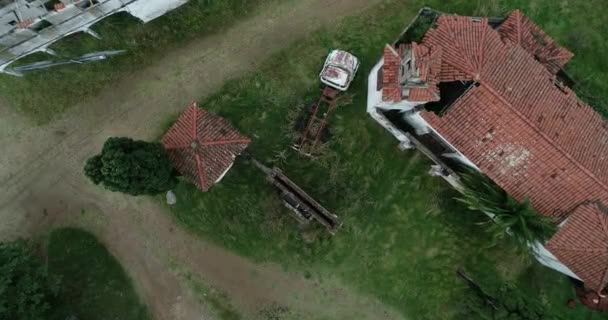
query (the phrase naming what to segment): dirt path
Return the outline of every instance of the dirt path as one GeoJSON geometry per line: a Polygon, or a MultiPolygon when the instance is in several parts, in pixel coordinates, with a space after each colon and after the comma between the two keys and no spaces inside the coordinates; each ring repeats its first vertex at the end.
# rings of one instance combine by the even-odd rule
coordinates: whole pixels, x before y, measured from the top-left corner
{"type": "Polygon", "coordinates": [[[208,319],[206,307],[194,296],[181,275],[184,269],[200,276],[210,285],[225,291],[239,310],[251,315],[265,305],[276,304],[293,308],[304,320],[313,313],[320,318],[397,319],[395,313],[374,300],[345,289],[336,281],[320,283],[283,271],[275,265],[258,265],[190,235],[175,224],[161,206],[146,198],[131,198],[103,191],[90,185],[81,174],[84,160],[99,150],[102,143],[108,136],[125,135],[143,139],[151,139],[158,135],[157,129],[168,117],[177,113],[192,99],[199,99],[217,90],[227,80],[255,68],[260,61],[321,26],[332,26],[339,17],[353,14],[383,0],[299,0],[272,7],[263,8],[253,17],[220,34],[202,39],[169,53],[153,66],[129,76],[108,88],[99,96],[84,102],[63,118],[43,127],[34,127],[25,119],[0,105],[0,143],[3,148],[0,159],[0,233],[2,237],[25,236],[46,232],[51,226],[74,225],[86,228],[102,239],[128,270],[137,288],[157,319],[208,319]]]}

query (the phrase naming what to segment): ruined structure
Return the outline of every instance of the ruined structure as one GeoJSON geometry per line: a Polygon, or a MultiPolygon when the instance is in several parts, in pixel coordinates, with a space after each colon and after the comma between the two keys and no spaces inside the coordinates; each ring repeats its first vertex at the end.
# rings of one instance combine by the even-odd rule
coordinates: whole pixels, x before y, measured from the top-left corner
{"type": "Polygon", "coordinates": [[[100,38],[90,27],[96,23],[109,16],[119,12],[127,12],[145,23],[150,21],[188,2],[188,0],[0,0],[0,72],[4,73],[17,74],[10,69],[10,64],[23,57],[38,52],[54,53],[49,47],[54,43],[69,35],[79,32],[85,32],[95,37],[100,38]]]}
{"type": "Polygon", "coordinates": [[[333,88],[328,86],[323,89],[320,97],[317,102],[311,105],[311,113],[309,116],[303,129],[301,137],[298,142],[292,147],[304,155],[311,156],[315,153],[318,145],[322,140],[323,135],[327,134],[329,117],[336,108],[337,104],[338,91],[333,88]]]}
{"type": "Polygon", "coordinates": [[[528,17],[516,9],[508,18],[497,21],[486,18],[439,14],[420,40],[403,39],[385,48],[383,58],[373,69],[369,76],[367,109],[371,116],[399,140],[403,149],[416,147],[436,162],[433,172],[460,188],[455,168],[464,166],[482,172],[517,200],[528,198],[538,213],[552,217],[560,224],[560,229],[547,244],[536,243],[535,248],[540,262],[571,277],[582,281],[587,288],[599,293],[608,285],[608,180],[608,123],[568,87],[568,79],[561,70],[574,54],[559,45],[528,17]]]}

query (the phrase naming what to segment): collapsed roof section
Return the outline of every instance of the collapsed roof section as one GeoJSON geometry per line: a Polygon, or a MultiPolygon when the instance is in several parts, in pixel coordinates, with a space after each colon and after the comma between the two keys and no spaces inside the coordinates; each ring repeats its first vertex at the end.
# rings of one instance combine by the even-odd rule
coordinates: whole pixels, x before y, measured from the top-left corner
{"type": "Polygon", "coordinates": [[[420,45],[414,42],[410,44],[401,44],[396,48],[390,45],[386,46],[384,52],[384,63],[382,71],[383,95],[382,97],[384,101],[400,102],[405,99],[410,101],[421,102],[428,102],[440,100],[438,84],[438,75],[441,69],[441,47],[431,47],[424,45],[420,45]]]}

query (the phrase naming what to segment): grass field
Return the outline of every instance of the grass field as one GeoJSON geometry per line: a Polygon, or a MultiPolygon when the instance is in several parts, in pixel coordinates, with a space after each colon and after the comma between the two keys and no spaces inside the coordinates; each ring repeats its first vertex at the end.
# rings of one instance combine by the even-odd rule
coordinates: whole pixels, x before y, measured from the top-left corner
{"type": "Polygon", "coordinates": [[[59,296],[58,306],[53,313],[52,320],[64,320],[73,315],[78,319],[97,320],[146,320],[150,319],[146,308],[139,299],[133,289],[131,281],[119,263],[95,237],[88,233],[78,229],[65,228],[55,230],[50,234],[48,245],[48,266],[50,274],[60,277],[62,291],[59,296]]]}
{"type": "MultiPolygon", "coordinates": [[[[246,162],[240,160],[222,182],[204,195],[189,185],[181,184],[176,191],[180,201],[172,212],[179,221],[202,236],[256,260],[277,262],[311,277],[335,275],[362,291],[375,295],[413,319],[453,319],[462,307],[460,297],[469,293],[464,285],[455,275],[456,268],[464,268],[481,283],[492,286],[512,281],[528,295],[571,320],[608,318],[581,308],[567,309],[564,303],[574,295],[566,277],[516,257],[508,245],[487,248],[488,238],[475,223],[480,217],[478,213],[467,211],[452,200],[453,193],[442,180],[429,177],[426,173],[431,163],[416,151],[401,152],[396,149],[396,141],[365,114],[365,80],[368,72],[380,56],[384,43],[392,42],[423,4],[445,12],[498,16],[520,7],[557,40],[577,54],[566,69],[577,82],[576,90],[599,111],[608,116],[608,86],[607,29],[603,12],[607,5],[604,0],[505,0],[401,1],[393,0],[364,15],[347,20],[336,30],[322,30],[277,56],[258,72],[227,84],[223,90],[204,102],[203,106],[228,118],[243,132],[254,139],[249,151],[262,161],[279,166],[293,179],[344,220],[344,226],[335,237],[330,237],[321,229],[301,230],[288,218],[262,175],[246,162]],[[292,123],[301,108],[318,94],[317,73],[328,50],[336,47],[351,51],[362,59],[360,74],[351,90],[352,104],[341,107],[332,119],[332,140],[322,157],[314,161],[298,157],[289,148],[292,123]]],[[[218,30],[244,16],[265,0],[192,0],[187,6],[145,26],[123,16],[116,16],[94,27],[105,39],[102,43],[80,34],[57,44],[54,48],[62,54],[78,54],[89,50],[128,48],[130,53],[106,63],[60,68],[51,73],[33,73],[22,79],[0,75],[0,92],[11,104],[41,124],[48,121],[88,95],[96,93],[111,81],[157,60],[162,51],[177,46],[195,37],[218,30]]],[[[51,234],[49,267],[70,285],[72,298],[64,311],[80,313],[85,319],[122,314],[121,319],[146,319],[145,311],[135,296],[124,272],[104,248],[88,235],[77,230],[65,229],[51,234]],[[123,300],[118,299],[117,292],[124,292],[123,300]]]]}
{"type": "MultiPolygon", "coordinates": [[[[125,54],[111,58],[108,62],[59,67],[48,71],[38,71],[26,74],[22,79],[0,73],[0,95],[11,105],[40,124],[46,123],[83,99],[98,92],[113,80],[140,69],[144,66],[156,61],[161,57],[164,50],[170,50],[194,38],[218,31],[245,17],[255,10],[260,4],[276,2],[281,0],[193,0],[182,7],[145,25],[126,13],[115,14],[95,25],[91,28],[102,36],[102,41],[83,33],[78,33],[63,39],[50,47],[60,56],[72,57],[91,52],[121,49],[129,51],[125,54]]],[[[22,59],[16,63],[26,63],[50,59],[52,57],[44,53],[38,53],[22,59]]]]}
{"type": "MultiPolygon", "coordinates": [[[[568,319],[597,319],[608,318],[582,308],[568,309],[565,302],[574,296],[569,280],[564,276],[518,257],[507,243],[489,248],[489,238],[476,223],[480,213],[470,212],[451,199],[454,194],[442,180],[428,176],[430,162],[416,151],[400,152],[396,147],[396,141],[365,114],[366,76],[381,54],[383,45],[394,39],[422,5],[422,1],[393,1],[362,16],[347,20],[337,31],[322,30],[275,57],[259,71],[245,78],[228,83],[222,91],[200,104],[229,119],[244,133],[254,138],[249,151],[259,159],[281,167],[284,172],[344,220],[344,227],[333,238],[320,229],[301,230],[287,217],[277,198],[260,173],[245,161],[239,161],[222,182],[207,193],[200,193],[192,185],[180,184],[176,191],[180,202],[171,211],[180,222],[201,235],[240,253],[261,261],[272,261],[311,276],[337,275],[360,290],[375,295],[413,319],[455,319],[462,307],[461,297],[469,293],[464,284],[454,275],[457,268],[463,268],[482,284],[490,287],[513,282],[527,295],[568,319]],[[304,105],[318,95],[317,73],[328,50],[337,47],[351,51],[363,60],[360,74],[350,91],[352,104],[340,108],[332,119],[332,139],[321,158],[314,160],[298,157],[290,148],[293,122],[304,105]]],[[[577,56],[568,68],[581,87],[595,93],[595,99],[601,102],[608,94],[606,82],[608,60],[600,54],[606,46],[601,32],[601,14],[591,8],[606,7],[598,1],[580,2],[524,1],[463,1],[426,1],[439,10],[464,14],[503,15],[512,8],[520,7],[560,41],[574,50],[577,56]],[[583,44],[572,45],[581,39],[585,39],[583,44]]],[[[605,104],[596,104],[599,110],[607,111],[605,104]]]]}

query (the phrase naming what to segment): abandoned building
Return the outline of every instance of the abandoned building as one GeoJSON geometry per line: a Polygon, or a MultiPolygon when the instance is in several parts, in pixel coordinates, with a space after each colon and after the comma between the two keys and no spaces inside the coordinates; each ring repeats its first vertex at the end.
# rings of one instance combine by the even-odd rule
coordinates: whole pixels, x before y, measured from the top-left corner
{"type": "Polygon", "coordinates": [[[49,47],[54,43],[69,35],[80,32],[84,32],[96,37],[100,37],[91,28],[94,24],[111,15],[121,12],[126,12],[146,23],[188,2],[188,0],[0,0],[0,73],[13,73],[9,67],[11,63],[28,55],[38,52],[54,53],[49,47]]]}
{"type": "Polygon", "coordinates": [[[539,214],[553,217],[561,224],[558,232],[545,244],[535,244],[535,250],[541,263],[583,282],[586,288],[600,294],[606,290],[608,278],[608,123],[570,89],[561,69],[574,55],[559,45],[528,17],[516,10],[503,20],[439,14],[424,35],[415,42],[404,38],[385,48],[383,57],[369,75],[367,112],[380,124],[396,137],[403,149],[416,147],[436,162],[431,172],[444,178],[456,187],[461,187],[455,169],[465,166],[481,171],[517,200],[529,199],[539,214]]]}
{"type": "Polygon", "coordinates": [[[242,135],[226,120],[199,107],[193,101],[166,133],[161,141],[168,153],[169,157],[175,168],[182,176],[202,191],[206,192],[216,183],[222,179],[233,165],[235,160],[248,146],[250,139],[242,135]]]}

